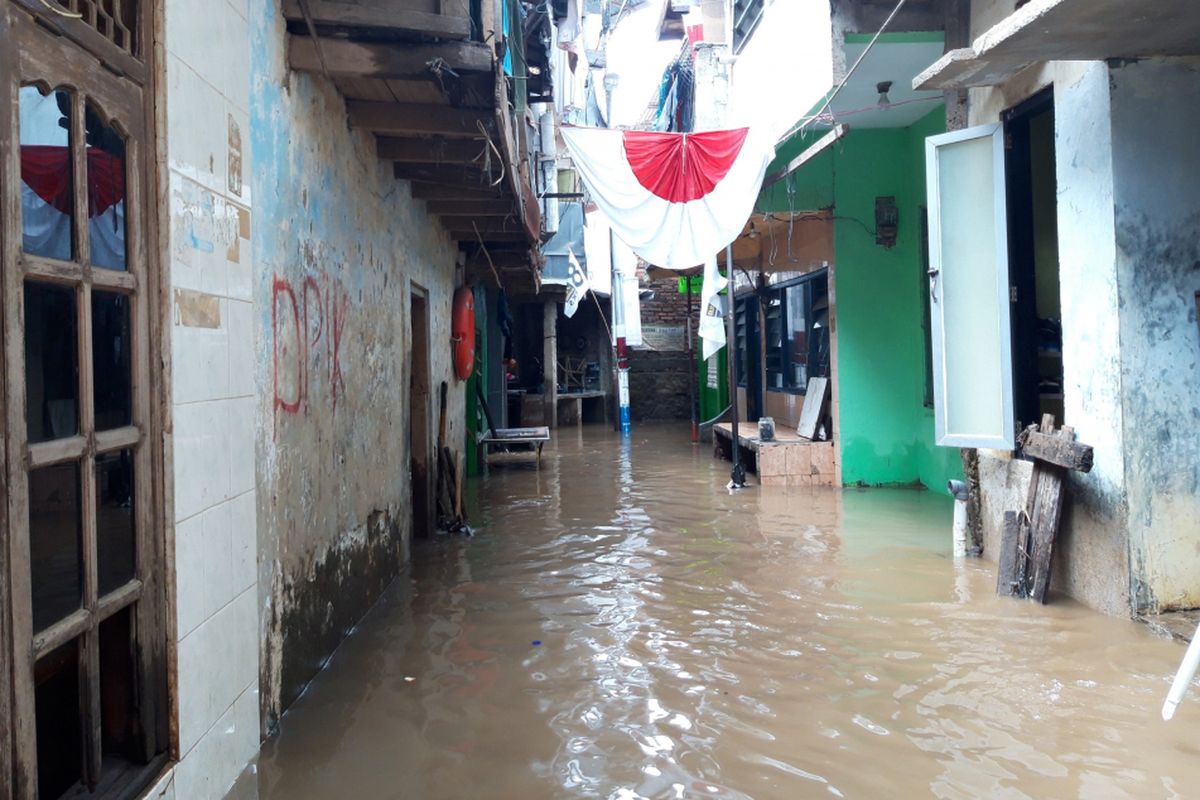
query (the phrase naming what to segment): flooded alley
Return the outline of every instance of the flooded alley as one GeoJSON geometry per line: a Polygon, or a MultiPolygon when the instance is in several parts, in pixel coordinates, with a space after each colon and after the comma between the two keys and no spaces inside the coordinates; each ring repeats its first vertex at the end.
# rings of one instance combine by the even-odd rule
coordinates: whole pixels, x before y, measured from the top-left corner
{"type": "Polygon", "coordinates": [[[636,427],[628,444],[601,427],[559,430],[538,471],[530,463],[497,466],[470,486],[475,539],[454,537],[416,544],[409,572],[396,581],[296,703],[232,793],[235,798],[491,798],[1106,797],[1181,797],[1195,791],[1200,772],[1193,732],[1200,708],[1190,697],[1170,726],[1157,713],[1183,649],[1133,622],[1105,617],[1058,596],[1047,607],[995,597],[993,563],[951,559],[950,500],[931,491],[752,488],[730,495],[724,488],[729,468],[676,427],[636,427]]]}

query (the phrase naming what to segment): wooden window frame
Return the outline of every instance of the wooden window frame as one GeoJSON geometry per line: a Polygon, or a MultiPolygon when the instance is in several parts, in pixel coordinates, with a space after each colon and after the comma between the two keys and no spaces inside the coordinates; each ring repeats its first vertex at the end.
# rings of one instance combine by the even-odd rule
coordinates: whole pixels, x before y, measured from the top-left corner
{"type": "Polygon", "coordinates": [[[766,0],[738,0],[731,5],[732,14],[731,25],[731,38],[734,53],[740,53],[751,39],[762,19],[767,5],[766,0]]]}
{"type": "Polygon", "coordinates": [[[4,334],[0,355],[0,417],[5,421],[0,446],[0,577],[0,745],[0,766],[8,777],[0,796],[35,797],[37,780],[33,669],[37,656],[77,637],[81,644],[81,713],[90,731],[82,758],[88,781],[100,778],[98,629],[102,621],[128,607],[136,630],[135,670],[146,766],[122,777],[112,794],[144,789],[170,759],[178,758],[174,689],[174,580],[169,397],[169,320],[166,314],[166,247],[160,232],[166,230],[164,107],[159,96],[164,63],[161,0],[143,0],[137,33],[140,51],[128,53],[80,20],[58,15],[36,0],[0,0],[0,42],[12,45],[0,49],[0,123],[0,327],[4,334]],[[31,83],[50,88],[67,87],[73,92],[74,233],[76,260],[63,263],[22,253],[18,88],[31,83]],[[26,279],[73,287],[75,292],[78,345],[79,436],[31,445],[26,443],[23,296],[26,279]],[[34,635],[31,615],[28,472],[41,465],[72,460],[79,464],[85,571],[82,608],[34,635]],[[126,272],[89,265],[83,112],[88,102],[126,135],[126,272]],[[129,295],[131,339],[131,425],[113,430],[94,432],[91,345],[91,288],[129,295]],[[100,597],[96,564],[96,455],[126,449],[133,451],[136,566],[134,579],[100,597]]]}
{"type": "Polygon", "coordinates": [[[736,300],[735,328],[738,332],[734,345],[739,352],[739,372],[737,386],[746,389],[746,366],[749,362],[747,343],[753,341],[760,348],[760,371],[768,384],[763,388],[768,392],[801,395],[806,393],[807,386],[797,386],[790,378],[795,361],[790,330],[787,325],[788,313],[788,290],[800,286],[807,286],[805,318],[811,324],[813,298],[812,293],[812,284],[825,279],[828,293],[828,270],[824,268],[794,278],[790,278],[757,291],[750,290],[736,300]],[[777,298],[779,302],[780,323],[785,334],[779,347],[771,347],[765,340],[767,333],[760,324],[765,312],[759,311],[770,298],[777,298]],[[767,367],[766,363],[773,351],[778,355],[780,366],[778,370],[767,367]],[[770,379],[778,374],[784,384],[780,387],[771,385],[770,379]],[[747,314],[749,300],[757,300],[754,309],[747,314]],[[749,326],[744,334],[740,329],[743,325],[749,326]],[[756,332],[750,336],[751,328],[756,332]]]}

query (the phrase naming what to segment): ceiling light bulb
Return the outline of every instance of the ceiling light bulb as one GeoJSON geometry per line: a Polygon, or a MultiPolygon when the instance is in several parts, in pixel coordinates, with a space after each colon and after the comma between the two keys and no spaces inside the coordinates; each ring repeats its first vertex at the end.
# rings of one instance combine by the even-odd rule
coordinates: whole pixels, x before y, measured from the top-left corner
{"type": "Polygon", "coordinates": [[[888,110],[891,106],[891,102],[888,93],[892,85],[892,81],[884,81],[878,83],[876,88],[879,94],[877,106],[880,110],[888,110]]]}

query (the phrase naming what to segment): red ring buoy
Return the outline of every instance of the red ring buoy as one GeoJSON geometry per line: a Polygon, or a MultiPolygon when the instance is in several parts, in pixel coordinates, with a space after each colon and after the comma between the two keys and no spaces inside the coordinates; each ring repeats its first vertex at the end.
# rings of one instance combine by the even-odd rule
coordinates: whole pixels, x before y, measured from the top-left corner
{"type": "Polygon", "coordinates": [[[451,338],[453,363],[456,376],[462,380],[469,378],[474,371],[475,327],[474,298],[472,288],[464,286],[457,289],[453,298],[451,338]]]}

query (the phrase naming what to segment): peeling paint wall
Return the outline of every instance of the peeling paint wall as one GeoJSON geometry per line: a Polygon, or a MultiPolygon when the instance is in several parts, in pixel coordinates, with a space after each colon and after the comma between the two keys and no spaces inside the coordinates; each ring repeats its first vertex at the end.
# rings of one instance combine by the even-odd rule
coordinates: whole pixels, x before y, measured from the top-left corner
{"type": "MultiPolygon", "coordinates": [[[[1121,338],[1122,297],[1117,282],[1114,200],[1113,146],[1108,69],[1103,62],[1053,62],[1032,65],[1001,85],[970,90],[969,123],[975,125],[998,121],[1003,113],[1047,87],[1053,87],[1055,119],[1055,166],[1063,354],[1064,421],[1075,428],[1079,440],[1093,446],[1095,466],[1090,474],[1069,473],[1066,483],[1063,517],[1056,546],[1052,590],[1063,592],[1106,614],[1129,614],[1129,543],[1126,496],[1126,438],[1123,409],[1121,364],[1125,358],[1121,338]]],[[[1014,0],[975,0],[971,5],[971,37],[976,37],[1013,12],[1014,0]]],[[[981,453],[981,481],[986,509],[990,500],[1012,496],[1011,488],[994,476],[1009,475],[1003,463],[989,465],[993,456],[981,453]]],[[[985,514],[986,557],[995,559],[1003,508],[992,501],[994,515],[985,514]]]]}
{"type": "MultiPolygon", "coordinates": [[[[1046,86],[1054,86],[1056,165],[1063,342],[1065,419],[1095,451],[1095,467],[1089,475],[1070,474],[1052,586],[1112,615],[1200,605],[1200,439],[1195,433],[1200,415],[1200,332],[1197,328],[1195,292],[1200,291],[1199,191],[1195,179],[1200,160],[1194,137],[1200,118],[1200,67],[1196,62],[1149,60],[1111,67],[1101,62],[1058,62],[1032,65],[1002,86],[971,89],[970,124],[986,123],[1046,86]]],[[[972,36],[976,36],[1012,12],[1011,0],[972,3],[972,36]]]]}
{"type": "Polygon", "coordinates": [[[446,441],[459,450],[464,439],[463,387],[450,374],[449,324],[457,249],[405,184],[392,178],[390,163],[377,159],[373,137],[347,128],[343,99],[328,80],[287,70],[284,23],[275,2],[251,2],[252,108],[250,143],[256,210],[254,359],[258,388],[259,584],[263,728],[270,728],[406,561],[411,531],[409,365],[411,282],[428,291],[431,395],[427,430],[437,437],[437,386],[444,380],[450,383],[446,441]]]}
{"type": "Polygon", "coordinates": [[[1078,65],[1058,64],[1054,66],[1059,277],[1063,329],[1064,421],[1076,428],[1078,439],[1094,447],[1094,469],[1088,474],[1069,474],[1052,585],[1109,614],[1128,614],[1128,567],[1125,492],[1125,431],[1122,418],[1120,365],[1124,356],[1119,336],[1120,297],[1116,279],[1113,198],[1112,150],[1107,67],[1101,62],[1078,65]]]}
{"type": "Polygon", "coordinates": [[[1132,587],[1136,610],[1160,610],[1200,606],[1200,333],[1196,318],[1196,294],[1200,289],[1200,151],[1195,138],[1200,125],[1200,61],[1146,60],[1110,69],[1117,278],[1121,297],[1120,327],[1132,587]]]}
{"type": "MultiPolygon", "coordinates": [[[[1108,70],[1103,62],[1055,62],[1033,65],[1004,84],[970,90],[969,124],[978,125],[999,120],[1003,112],[1051,85],[1054,91],[1058,245],[1063,349],[1064,422],[1076,428],[1078,439],[1094,447],[1095,465],[1090,474],[1069,474],[1051,586],[1106,614],[1128,614],[1128,529],[1126,519],[1125,480],[1126,469],[1120,367],[1123,357],[1119,332],[1120,299],[1116,277],[1114,197],[1108,70]]],[[[1002,513],[996,498],[1013,496],[1009,486],[994,476],[1008,476],[1001,463],[990,467],[991,454],[981,453],[981,479],[985,510],[991,502],[994,514],[985,514],[985,557],[996,559],[1002,513]]],[[[972,35],[977,35],[1013,10],[1011,0],[994,3],[972,3],[972,35]]]]}

